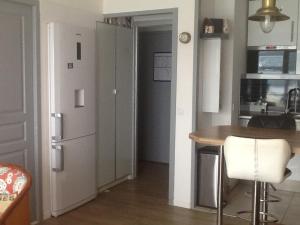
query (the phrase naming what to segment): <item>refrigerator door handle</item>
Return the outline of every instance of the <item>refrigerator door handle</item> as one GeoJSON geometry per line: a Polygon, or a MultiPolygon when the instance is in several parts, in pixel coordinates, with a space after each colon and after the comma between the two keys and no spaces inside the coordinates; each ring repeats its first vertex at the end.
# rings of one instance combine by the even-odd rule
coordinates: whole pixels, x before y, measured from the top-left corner
{"type": "Polygon", "coordinates": [[[52,140],[55,141],[61,141],[63,138],[63,114],[61,113],[53,113],[51,114],[52,122],[52,140]]]}
{"type": "Polygon", "coordinates": [[[62,172],[64,169],[64,155],[63,146],[61,145],[52,145],[51,162],[52,171],[57,172],[62,172]]]}

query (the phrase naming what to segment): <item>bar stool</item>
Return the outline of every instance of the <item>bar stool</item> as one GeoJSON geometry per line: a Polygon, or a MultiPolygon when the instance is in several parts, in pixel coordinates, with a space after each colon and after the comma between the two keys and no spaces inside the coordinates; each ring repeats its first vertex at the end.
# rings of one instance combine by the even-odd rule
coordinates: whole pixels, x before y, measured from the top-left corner
{"type": "Polygon", "coordinates": [[[226,139],[224,146],[224,152],[228,177],[235,179],[254,181],[252,197],[252,203],[253,207],[252,216],[252,225],[260,225],[260,201],[261,183],[274,183],[278,184],[283,182],[285,178],[285,173],[287,164],[291,157],[291,150],[290,146],[286,140],[278,139],[256,139],[231,136],[226,139]]]}
{"type": "MultiPolygon", "coordinates": [[[[250,120],[247,127],[262,128],[278,129],[289,130],[296,130],[296,124],[295,120],[291,114],[288,114],[284,113],[286,114],[276,115],[278,116],[261,115],[253,116],[250,120]]],[[[261,184],[262,196],[261,194],[262,209],[262,213],[263,221],[267,223],[268,222],[277,222],[278,220],[275,216],[269,213],[269,210],[268,203],[277,203],[281,201],[279,197],[272,195],[269,194],[269,189],[271,188],[275,191],[277,190],[276,189],[273,184],[272,184],[264,182],[261,184]]],[[[286,178],[291,175],[291,171],[287,169],[285,175],[286,178]]],[[[250,212],[248,211],[241,211],[237,213],[239,215],[250,212]]],[[[251,194],[250,192],[246,192],[247,195],[251,194]]]]}

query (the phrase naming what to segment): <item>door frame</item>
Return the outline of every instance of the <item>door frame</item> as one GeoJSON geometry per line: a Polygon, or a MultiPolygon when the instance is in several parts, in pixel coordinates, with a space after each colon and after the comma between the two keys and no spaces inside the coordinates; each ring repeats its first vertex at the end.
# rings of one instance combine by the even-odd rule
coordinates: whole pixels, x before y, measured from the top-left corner
{"type": "Polygon", "coordinates": [[[123,13],[105,14],[103,18],[116,17],[140,17],[138,23],[133,23],[133,44],[134,48],[133,59],[133,64],[134,68],[133,72],[134,80],[134,94],[133,98],[134,106],[134,117],[133,126],[134,130],[133,137],[133,150],[132,177],[130,178],[135,178],[137,175],[137,171],[138,155],[137,144],[138,138],[137,134],[138,124],[137,118],[138,114],[138,40],[138,32],[141,27],[152,26],[167,25],[167,24],[172,26],[172,70],[171,93],[170,116],[170,134],[169,157],[169,204],[173,206],[174,192],[175,156],[175,140],[176,118],[176,106],[177,72],[177,45],[178,23],[178,8],[172,8],[170,9],[152,10],[133,12],[123,13]],[[166,19],[168,21],[166,24],[166,19]]]}
{"type": "Polygon", "coordinates": [[[41,208],[42,204],[41,184],[41,168],[42,170],[41,161],[41,153],[40,155],[41,149],[41,94],[40,63],[40,27],[39,4],[39,0],[0,0],[0,1],[16,3],[17,4],[23,4],[32,7],[33,31],[33,76],[34,108],[34,157],[35,177],[32,177],[35,181],[36,199],[35,206],[37,218],[34,219],[37,221],[33,221],[33,224],[37,224],[41,220],[42,216],[42,212],[41,208]]]}

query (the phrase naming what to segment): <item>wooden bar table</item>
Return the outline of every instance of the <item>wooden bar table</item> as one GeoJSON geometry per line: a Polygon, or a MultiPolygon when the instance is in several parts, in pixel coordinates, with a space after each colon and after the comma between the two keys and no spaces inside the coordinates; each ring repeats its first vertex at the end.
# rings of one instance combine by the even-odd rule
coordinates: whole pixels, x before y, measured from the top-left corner
{"type": "Polygon", "coordinates": [[[247,128],[236,126],[215,126],[217,127],[204,128],[190,134],[189,137],[194,141],[200,144],[205,145],[220,146],[219,155],[219,165],[218,188],[218,197],[217,220],[217,225],[223,225],[223,209],[222,205],[223,201],[223,188],[224,170],[223,172],[224,164],[224,151],[223,146],[225,141],[228,136],[234,136],[250,138],[261,139],[284,139],[288,141],[292,148],[293,153],[300,154],[300,132],[289,130],[276,129],[254,128],[247,128]]]}

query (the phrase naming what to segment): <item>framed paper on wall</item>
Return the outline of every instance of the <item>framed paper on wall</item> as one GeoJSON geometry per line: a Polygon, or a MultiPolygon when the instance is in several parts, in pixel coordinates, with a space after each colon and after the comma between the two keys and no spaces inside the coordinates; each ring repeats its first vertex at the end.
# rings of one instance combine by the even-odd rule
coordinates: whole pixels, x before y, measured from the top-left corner
{"type": "Polygon", "coordinates": [[[154,53],[154,69],[153,80],[156,81],[161,81],[170,82],[172,78],[172,53],[170,52],[156,52],[158,53],[154,53]]]}

